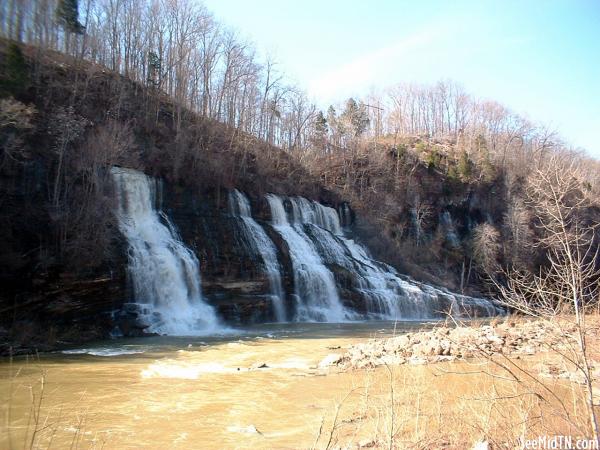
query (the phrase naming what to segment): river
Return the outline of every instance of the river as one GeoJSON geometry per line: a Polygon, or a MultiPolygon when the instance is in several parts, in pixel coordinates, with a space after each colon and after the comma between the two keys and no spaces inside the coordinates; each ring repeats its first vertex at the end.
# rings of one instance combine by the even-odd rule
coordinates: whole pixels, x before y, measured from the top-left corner
{"type": "Polygon", "coordinates": [[[336,405],[357,383],[355,375],[317,366],[329,354],[343,352],[345,347],[360,340],[390,335],[426,326],[423,322],[364,322],[343,324],[309,323],[266,324],[206,337],[158,337],[117,339],[32,357],[21,357],[0,362],[0,393],[2,399],[0,448],[162,448],[310,448],[316,439],[323,420],[333,416],[336,405]]]}

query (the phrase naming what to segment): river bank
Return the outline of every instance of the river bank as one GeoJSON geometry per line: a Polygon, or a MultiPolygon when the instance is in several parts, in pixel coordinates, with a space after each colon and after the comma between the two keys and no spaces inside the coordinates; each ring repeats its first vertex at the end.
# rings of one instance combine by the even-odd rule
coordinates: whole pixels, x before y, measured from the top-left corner
{"type": "MultiPolygon", "coordinates": [[[[545,352],[567,352],[576,348],[578,344],[577,327],[573,318],[558,318],[554,321],[518,319],[513,317],[505,319],[495,319],[488,323],[467,322],[462,324],[443,322],[431,329],[418,331],[413,333],[407,332],[391,338],[369,340],[365,343],[359,343],[350,347],[347,352],[336,359],[330,357],[331,362],[345,369],[357,369],[373,367],[382,365],[423,364],[454,361],[458,359],[466,360],[478,357],[491,357],[501,355],[514,358],[545,352]]],[[[597,318],[589,318],[587,325],[587,338],[596,343],[598,334],[599,324],[597,318]]]]}

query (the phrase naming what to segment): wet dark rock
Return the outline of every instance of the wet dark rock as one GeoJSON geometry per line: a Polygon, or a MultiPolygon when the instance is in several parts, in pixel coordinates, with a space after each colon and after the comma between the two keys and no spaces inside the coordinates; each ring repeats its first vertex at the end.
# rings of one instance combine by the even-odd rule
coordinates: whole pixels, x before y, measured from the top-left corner
{"type": "MultiPolygon", "coordinates": [[[[106,256],[83,255],[82,260],[89,261],[89,267],[71,267],[50,250],[49,237],[54,233],[52,211],[45,209],[48,177],[45,163],[40,163],[0,175],[0,187],[9,180],[22,180],[8,190],[11,215],[5,222],[10,224],[10,229],[4,227],[0,263],[0,282],[4,289],[0,296],[0,343],[4,353],[11,347],[15,350],[40,348],[45,342],[51,347],[58,341],[80,343],[88,340],[109,338],[116,329],[125,336],[147,336],[149,325],[140,313],[138,305],[132,304],[133,294],[127,272],[127,243],[116,226],[108,229],[106,238],[110,243],[106,256]],[[27,205],[37,205],[26,212],[27,205]]],[[[227,324],[242,325],[270,321],[275,319],[269,282],[263,270],[261,256],[255,254],[236,232],[240,219],[228,212],[227,190],[211,188],[200,191],[162,181],[157,198],[158,205],[176,228],[183,242],[197,255],[200,265],[203,295],[227,324]]],[[[283,288],[287,295],[285,303],[289,321],[293,318],[295,311],[293,271],[288,245],[272,227],[269,207],[263,196],[250,198],[254,216],[277,248],[283,288]]],[[[366,314],[367,307],[356,272],[325,258],[325,263],[334,275],[343,304],[361,314],[366,314]]],[[[348,227],[355,223],[354,212],[322,192],[322,200],[344,212],[342,225],[348,227]]],[[[430,306],[432,314],[442,316],[451,306],[453,297],[438,294],[430,306]]],[[[458,305],[459,310],[473,317],[485,315],[476,304],[458,305]]],[[[309,225],[305,229],[308,234],[323,232],[309,225]]]]}
{"type": "Polygon", "coordinates": [[[265,363],[263,362],[258,362],[251,365],[250,369],[261,369],[270,367],[265,363]]]}
{"type": "Polygon", "coordinates": [[[115,323],[125,337],[141,337],[149,334],[146,331],[150,325],[142,318],[142,309],[139,304],[131,303],[126,303],[119,312],[116,312],[115,323]]]}
{"type": "Polygon", "coordinates": [[[227,203],[227,191],[209,190],[201,194],[180,187],[164,184],[162,198],[165,211],[177,228],[180,235],[185,244],[195,251],[201,265],[203,295],[208,303],[214,306],[219,314],[229,324],[248,324],[273,320],[274,316],[269,283],[265,276],[260,255],[252,254],[247,244],[235,233],[240,219],[230,214],[227,203]]]}

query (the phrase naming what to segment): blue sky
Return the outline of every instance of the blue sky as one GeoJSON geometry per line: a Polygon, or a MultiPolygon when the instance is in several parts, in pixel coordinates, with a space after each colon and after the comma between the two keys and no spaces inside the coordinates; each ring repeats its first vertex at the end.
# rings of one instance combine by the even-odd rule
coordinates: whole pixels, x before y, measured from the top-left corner
{"type": "Polygon", "coordinates": [[[236,29],[262,52],[273,55],[282,71],[323,108],[351,96],[362,96],[375,89],[406,81],[428,83],[443,79],[451,79],[460,83],[471,93],[480,98],[497,100],[518,113],[556,129],[572,146],[584,148],[596,158],[600,158],[600,0],[453,0],[408,1],[400,0],[254,0],[204,0],[205,5],[224,23],[236,29]]]}

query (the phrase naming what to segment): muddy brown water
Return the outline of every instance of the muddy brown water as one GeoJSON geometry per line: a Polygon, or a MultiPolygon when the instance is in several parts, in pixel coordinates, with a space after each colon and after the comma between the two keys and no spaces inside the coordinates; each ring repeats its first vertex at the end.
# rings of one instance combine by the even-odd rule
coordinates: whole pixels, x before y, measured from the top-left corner
{"type": "Polygon", "coordinates": [[[368,322],[346,324],[268,324],[211,337],[161,337],[137,339],[117,339],[58,352],[0,361],[0,397],[2,401],[0,432],[0,448],[114,448],[123,449],[146,448],[311,448],[324,417],[331,415],[336,403],[356,382],[351,374],[317,366],[330,353],[341,353],[349,344],[373,337],[387,336],[431,326],[430,322],[368,322]]]}

